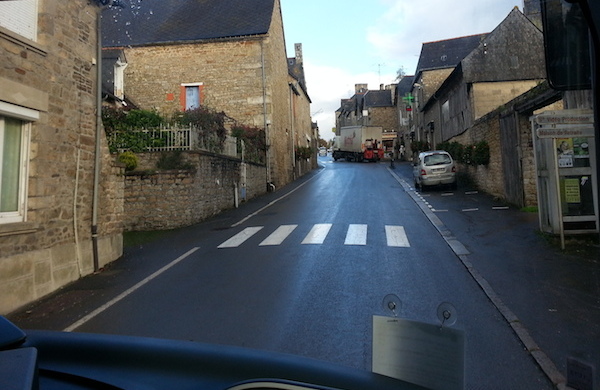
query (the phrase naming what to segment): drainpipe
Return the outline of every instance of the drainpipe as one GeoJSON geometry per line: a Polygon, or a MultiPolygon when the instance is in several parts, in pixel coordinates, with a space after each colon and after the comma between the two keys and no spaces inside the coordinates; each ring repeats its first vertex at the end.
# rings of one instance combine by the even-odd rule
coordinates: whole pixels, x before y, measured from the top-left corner
{"type": "Polygon", "coordinates": [[[266,175],[267,187],[270,191],[272,187],[270,160],[270,148],[271,144],[270,139],[270,130],[269,128],[270,124],[267,118],[267,104],[266,100],[267,96],[266,87],[265,55],[264,52],[264,40],[261,40],[261,61],[262,83],[263,105],[263,122],[265,130],[266,144],[266,175]]]}
{"type": "Polygon", "coordinates": [[[295,130],[294,107],[294,97],[293,84],[289,82],[289,90],[290,108],[289,106],[290,114],[290,123],[292,143],[292,150],[291,154],[292,158],[293,176],[294,181],[296,178],[296,165],[295,140],[296,136],[295,135],[295,130]]]}
{"type": "Polygon", "coordinates": [[[102,36],[101,32],[102,14],[103,10],[111,6],[113,1],[109,0],[105,5],[99,7],[97,22],[96,84],[96,123],[95,146],[94,176],[93,185],[92,212],[92,219],[91,232],[93,256],[93,262],[94,272],[99,271],[98,231],[98,209],[99,183],[101,167],[101,131],[103,130],[101,113],[102,105],[102,36]]]}

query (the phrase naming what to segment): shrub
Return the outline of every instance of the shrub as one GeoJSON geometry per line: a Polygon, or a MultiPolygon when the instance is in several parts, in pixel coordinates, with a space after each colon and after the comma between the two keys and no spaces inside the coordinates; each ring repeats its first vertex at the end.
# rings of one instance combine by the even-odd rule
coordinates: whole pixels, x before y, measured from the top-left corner
{"type": "Polygon", "coordinates": [[[225,120],[228,118],[224,111],[219,112],[204,106],[197,108],[188,110],[184,112],[176,114],[177,122],[183,125],[190,125],[194,126],[198,129],[200,137],[204,145],[208,146],[210,151],[221,152],[223,149],[227,133],[227,129],[225,127],[225,120]],[[217,141],[212,140],[216,135],[217,141]]]}
{"type": "Polygon", "coordinates": [[[490,161],[490,151],[488,143],[485,141],[481,141],[473,145],[472,152],[472,161],[474,165],[488,165],[490,161]]]}
{"type": "Polygon", "coordinates": [[[304,147],[305,146],[297,146],[296,149],[296,159],[299,160],[303,160],[311,158],[314,154],[315,152],[312,147],[308,146],[304,147]]]}
{"type": "MultiPolygon", "coordinates": [[[[267,149],[266,140],[266,132],[261,128],[237,124],[231,129],[231,135],[241,141],[243,141],[244,147],[244,158],[245,160],[257,163],[264,163],[267,149]]],[[[241,154],[242,150],[242,142],[237,142],[237,152],[241,154]]]]}
{"type": "Polygon", "coordinates": [[[124,125],[129,129],[143,129],[154,128],[158,127],[165,122],[163,118],[155,111],[147,110],[132,110],[127,112],[124,118],[124,125]]]}
{"type": "Polygon", "coordinates": [[[131,151],[125,151],[118,156],[118,161],[126,165],[125,166],[126,171],[133,171],[138,165],[139,161],[137,155],[131,151]]]}

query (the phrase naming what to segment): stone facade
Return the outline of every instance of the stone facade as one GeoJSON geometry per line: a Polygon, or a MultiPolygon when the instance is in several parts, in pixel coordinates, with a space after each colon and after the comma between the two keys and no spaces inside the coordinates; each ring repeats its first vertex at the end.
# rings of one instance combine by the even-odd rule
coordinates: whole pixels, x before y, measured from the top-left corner
{"type": "Polygon", "coordinates": [[[485,82],[473,84],[471,93],[473,108],[473,119],[478,119],[516,97],[521,95],[530,90],[540,83],[542,80],[522,80],[520,81],[498,82],[485,82]]]}
{"type": "MultiPolygon", "coordinates": [[[[145,231],[170,229],[188,226],[200,222],[225,210],[235,207],[236,200],[241,203],[243,194],[240,188],[240,180],[242,165],[240,160],[201,152],[183,152],[181,158],[196,168],[189,170],[173,170],[159,171],[153,170],[161,153],[151,153],[139,154],[140,162],[138,171],[130,172],[125,176],[125,207],[127,211],[124,220],[125,231],[145,231]],[[235,194],[237,190],[239,195],[237,200],[235,194]]],[[[266,167],[253,164],[246,164],[246,178],[245,201],[266,193],[265,179],[266,167]]]]}
{"type": "MultiPolygon", "coordinates": [[[[23,221],[15,223],[0,222],[0,313],[6,313],[47,294],[95,270],[91,231],[96,139],[96,69],[97,45],[96,22],[99,8],[86,1],[63,2],[55,0],[38,2],[37,33],[34,39],[30,40],[6,28],[0,28],[0,116],[11,117],[13,107],[18,118],[21,110],[36,114],[33,118],[24,120],[25,126],[30,129],[30,138],[25,147],[28,152],[26,214],[23,221]]],[[[123,169],[112,162],[102,130],[101,137],[101,162],[98,205],[98,265],[102,266],[122,255],[123,169]]]]}
{"type": "Polygon", "coordinates": [[[162,115],[169,115],[186,109],[185,100],[186,86],[199,87],[200,104],[223,112],[240,123],[266,129],[269,147],[267,180],[280,187],[294,180],[292,126],[297,134],[311,134],[310,100],[306,98],[301,102],[295,102],[296,111],[291,110],[289,77],[282,18],[278,0],[275,4],[269,34],[199,41],[192,43],[178,43],[123,47],[128,65],[125,71],[125,94],[142,109],[157,109],[162,115]]]}
{"type": "Polygon", "coordinates": [[[457,142],[463,145],[470,145],[482,141],[486,141],[490,149],[490,163],[486,166],[481,165],[477,166],[459,165],[459,174],[468,176],[477,188],[498,198],[503,199],[518,206],[536,206],[538,201],[537,196],[537,176],[535,158],[533,148],[533,137],[530,119],[534,112],[550,110],[561,110],[564,106],[560,93],[550,91],[546,83],[521,95],[477,120],[466,131],[448,140],[452,142],[457,142]],[[501,117],[508,118],[516,118],[516,144],[502,145],[502,134],[501,117]],[[521,181],[522,195],[521,204],[517,204],[510,198],[506,191],[506,182],[514,177],[519,177],[521,181]],[[519,165],[520,172],[506,172],[505,165],[503,159],[510,158],[515,155],[519,157],[519,165]],[[510,156],[502,151],[517,148],[516,152],[510,156]],[[512,178],[507,178],[508,173],[512,178]]]}

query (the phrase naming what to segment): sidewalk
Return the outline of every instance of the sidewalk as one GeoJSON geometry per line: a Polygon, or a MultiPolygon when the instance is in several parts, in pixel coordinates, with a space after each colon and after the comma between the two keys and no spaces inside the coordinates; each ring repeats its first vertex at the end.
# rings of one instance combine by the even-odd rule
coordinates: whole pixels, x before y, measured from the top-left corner
{"type": "Polygon", "coordinates": [[[600,389],[600,252],[597,241],[585,241],[577,237],[568,237],[566,250],[562,251],[554,238],[540,233],[537,213],[527,213],[500,203],[488,195],[471,191],[461,187],[451,195],[444,190],[434,190],[423,193],[415,191],[412,185],[412,166],[408,163],[400,163],[391,171],[403,180],[403,186],[434,224],[481,287],[505,318],[529,351],[557,388],[563,388],[567,378],[567,358],[583,363],[580,373],[586,375],[590,366],[595,370],[594,389],[600,389]]]}

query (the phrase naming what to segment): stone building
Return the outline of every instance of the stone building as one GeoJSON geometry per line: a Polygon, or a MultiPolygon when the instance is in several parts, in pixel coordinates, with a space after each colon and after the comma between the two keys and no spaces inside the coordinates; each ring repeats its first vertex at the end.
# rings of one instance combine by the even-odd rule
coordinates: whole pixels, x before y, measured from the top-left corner
{"type": "MultiPolygon", "coordinates": [[[[414,79],[413,75],[402,76],[396,87],[394,99],[394,104],[397,108],[398,122],[397,143],[399,151],[400,144],[405,147],[401,150],[405,153],[409,144],[411,140],[411,133],[413,121],[414,105],[414,97],[411,92],[413,89],[414,79]]],[[[401,158],[406,156],[405,154],[397,157],[401,158]]]]}
{"type": "Polygon", "coordinates": [[[413,140],[426,142],[434,146],[434,130],[430,123],[434,123],[430,113],[423,112],[425,105],[461,61],[478,46],[487,34],[481,34],[445,40],[423,43],[415,75],[411,94],[414,98],[414,107],[412,114],[411,136],[413,140]]]}
{"type": "Polygon", "coordinates": [[[97,86],[98,72],[98,50],[97,23],[100,8],[93,2],[77,0],[67,2],[55,0],[37,1],[0,1],[0,293],[0,313],[6,313],[49,293],[121,256],[122,252],[123,172],[119,166],[115,166],[108,152],[102,126],[96,115],[99,103],[97,86]]]}
{"type": "MultiPolygon", "coordinates": [[[[303,62],[302,45],[298,42],[295,46],[295,57],[288,58],[289,78],[288,82],[290,89],[290,127],[286,129],[286,136],[291,138],[293,152],[299,146],[309,147],[316,151],[318,147],[318,138],[319,140],[318,128],[315,130],[311,119],[310,110],[311,101],[307,91],[303,62]]],[[[293,179],[301,176],[308,171],[317,168],[317,158],[302,161],[297,157],[293,159],[293,179]]]]}
{"type": "Polygon", "coordinates": [[[515,7],[504,20],[490,33],[483,38],[477,47],[461,60],[432,96],[423,103],[422,110],[426,123],[433,123],[432,147],[439,143],[463,132],[473,125],[474,121],[516,97],[528,91],[545,80],[545,64],[542,32],[523,14],[515,7]],[[518,44],[527,41],[526,45],[518,44]]]}
{"type": "Polygon", "coordinates": [[[126,95],[143,109],[155,109],[165,116],[202,105],[223,112],[240,123],[265,129],[268,143],[266,181],[280,187],[293,180],[295,171],[294,134],[312,134],[308,96],[304,84],[293,80],[288,67],[281,10],[279,0],[219,0],[195,2],[166,2],[162,0],[145,0],[140,7],[111,7],[103,13],[103,47],[108,50],[122,49],[127,61],[124,77],[126,95]],[[296,92],[304,94],[303,100],[295,99],[296,92]],[[304,87],[296,88],[299,83],[304,87]]]}
{"type": "Polygon", "coordinates": [[[383,130],[382,140],[387,152],[391,152],[397,135],[398,127],[398,119],[396,107],[394,103],[394,98],[396,85],[380,86],[380,90],[369,90],[366,84],[355,84],[355,95],[348,99],[342,99],[340,108],[336,112],[336,133],[339,134],[340,127],[361,125],[368,126],[381,126],[383,130]]]}

